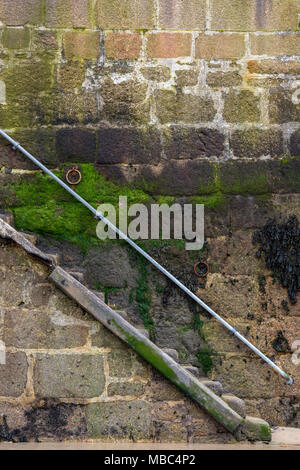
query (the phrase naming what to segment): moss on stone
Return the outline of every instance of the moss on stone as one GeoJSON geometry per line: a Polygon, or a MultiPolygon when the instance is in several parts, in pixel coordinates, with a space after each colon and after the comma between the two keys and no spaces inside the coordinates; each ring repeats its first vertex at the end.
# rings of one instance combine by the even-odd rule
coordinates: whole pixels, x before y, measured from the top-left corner
{"type": "Polygon", "coordinates": [[[206,374],[212,369],[213,365],[213,361],[211,357],[212,351],[209,349],[202,349],[204,350],[199,350],[197,353],[197,358],[202,367],[204,373],[206,374]]]}

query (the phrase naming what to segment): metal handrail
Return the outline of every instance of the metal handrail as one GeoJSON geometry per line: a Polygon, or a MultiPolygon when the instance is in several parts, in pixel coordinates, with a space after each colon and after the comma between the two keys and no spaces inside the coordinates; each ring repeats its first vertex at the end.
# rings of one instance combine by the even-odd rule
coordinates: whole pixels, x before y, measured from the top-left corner
{"type": "Polygon", "coordinates": [[[277,372],[286,379],[288,385],[292,385],[294,381],[293,378],[286,373],[251,343],[234,328],[220,316],[215,312],[198,297],[168,271],[163,267],[146,252],[141,248],[132,240],[115,226],[98,211],[79,195],[68,186],[59,178],[32,155],[27,151],[17,142],[8,135],[7,133],[0,129],[0,134],[12,144],[14,150],[19,150],[34,163],[81,203],[94,214],[95,218],[101,220],[116,233],[152,264],[167,277],[171,280],[181,289],[232,333],[238,338],[267,363],[277,372]]]}

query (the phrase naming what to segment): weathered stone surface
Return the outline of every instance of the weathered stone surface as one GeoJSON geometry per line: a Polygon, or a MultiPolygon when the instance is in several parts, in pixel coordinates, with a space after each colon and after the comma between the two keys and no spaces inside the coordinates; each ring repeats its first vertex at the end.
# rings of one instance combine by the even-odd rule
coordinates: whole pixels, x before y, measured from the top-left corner
{"type": "Polygon", "coordinates": [[[60,162],[95,162],[96,144],[96,138],[95,134],[87,130],[75,128],[70,129],[61,129],[57,131],[56,136],[56,147],[58,158],[60,162]]]}
{"type": "Polygon", "coordinates": [[[49,52],[58,50],[58,41],[57,32],[52,30],[51,31],[43,30],[34,30],[32,34],[32,41],[34,49],[49,52]]]}
{"type": "Polygon", "coordinates": [[[296,130],[291,136],[290,145],[290,152],[292,156],[300,156],[300,130],[296,130]]]}
{"type": "Polygon", "coordinates": [[[151,29],[155,24],[155,4],[154,0],[131,0],[124,2],[121,0],[105,0],[97,3],[97,25],[102,29],[151,29]]]}
{"type": "Polygon", "coordinates": [[[252,242],[252,231],[248,231],[236,230],[230,238],[225,237],[221,237],[209,240],[209,251],[208,260],[212,272],[224,273],[230,276],[241,275],[254,276],[269,273],[265,266],[264,262],[256,256],[257,247],[252,242]]]}
{"type": "Polygon", "coordinates": [[[177,70],[176,73],[176,84],[181,87],[186,86],[193,86],[197,85],[198,81],[199,71],[194,69],[184,69],[182,70],[177,70]]]}
{"type": "Polygon", "coordinates": [[[223,400],[226,401],[231,408],[235,410],[238,414],[244,418],[245,418],[246,414],[246,409],[244,400],[239,399],[239,398],[233,395],[227,394],[223,394],[222,397],[223,400]]]}
{"type": "MultiPolygon", "coordinates": [[[[213,380],[219,380],[224,384],[225,390],[230,392],[236,395],[240,398],[251,398],[254,396],[258,398],[270,398],[278,396],[284,388],[290,396],[293,392],[292,388],[287,389],[284,381],[281,376],[271,369],[266,363],[262,363],[257,357],[248,352],[245,356],[230,355],[220,358],[220,361],[215,361],[215,367],[213,373],[213,380]]],[[[280,367],[285,367],[282,363],[276,361],[280,367]]]]}
{"type": "Polygon", "coordinates": [[[86,354],[38,354],[36,358],[36,362],[34,370],[34,388],[37,397],[52,398],[65,398],[69,397],[88,398],[100,396],[104,390],[105,380],[102,356],[98,354],[94,355],[86,354]]]}
{"type": "Polygon", "coordinates": [[[283,138],[281,130],[272,130],[251,129],[244,131],[237,130],[231,133],[230,143],[234,156],[238,158],[259,158],[265,156],[269,156],[273,157],[282,155],[284,151],[283,148],[283,138]]]}
{"type": "MultiPolygon", "coordinates": [[[[30,129],[18,130],[15,132],[10,134],[16,141],[20,142],[23,147],[42,162],[52,168],[57,166],[57,156],[55,150],[55,131],[49,128],[42,128],[40,129],[30,129]]],[[[5,145],[1,150],[1,156],[0,160],[2,165],[8,168],[29,169],[35,170],[38,168],[31,161],[22,154],[18,152],[14,152],[8,149],[5,145]]]]}
{"type": "Polygon", "coordinates": [[[196,45],[195,54],[196,58],[209,59],[213,58],[216,59],[229,59],[240,58],[244,56],[245,52],[245,39],[243,34],[230,34],[222,33],[208,34],[200,33],[196,40],[196,45]]]}
{"type": "Polygon", "coordinates": [[[46,2],[46,7],[45,11],[46,19],[46,26],[50,27],[61,28],[72,27],[77,28],[82,27],[86,27],[90,25],[89,14],[89,3],[85,0],[51,0],[46,2]]]}
{"type": "Polygon", "coordinates": [[[0,372],[1,376],[0,387],[0,396],[7,397],[19,397],[24,391],[26,386],[27,380],[27,367],[28,369],[27,359],[25,353],[21,352],[11,353],[6,352],[6,364],[0,364],[0,372]]]}
{"type": "Polygon", "coordinates": [[[146,50],[148,58],[174,58],[186,56],[191,56],[192,36],[190,33],[179,33],[159,32],[157,33],[149,33],[147,36],[147,43],[146,50]]]}
{"type": "Polygon", "coordinates": [[[92,334],[92,346],[100,348],[112,348],[115,350],[124,350],[128,352],[130,348],[117,337],[101,324],[97,323],[92,334]]]}
{"type": "Polygon", "coordinates": [[[159,0],[159,26],[164,29],[180,29],[185,30],[198,29],[203,30],[205,29],[206,15],[206,4],[205,0],[185,0],[178,2],[175,0],[159,0]]]}
{"type": "Polygon", "coordinates": [[[257,74],[300,74],[300,63],[296,61],[291,60],[287,60],[284,57],[284,60],[276,59],[252,60],[248,61],[247,66],[250,73],[257,74]]]}
{"type": "Polygon", "coordinates": [[[155,94],[157,117],[161,123],[185,122],[186,123],[196,123],[204,121],[212,121],[216,113],[212,99],[208,97],[206,99],[199,96],[190,94],[185,94],[179,91],[171,90],[158,90],[155,94]]]}
{"type": "Polygon", "coordinates": [[[160,134],[158,130],[154,128],[149,127],[146,129],[124,128],[103,128],[98,131],[98,155],[97,162],[101,164],[130,163],[158,163],[161,158],[161,145],[160,134]]]}
{"type": "Polygon", "coordinates": [[[3,74],[3,78],[6,84],[7,98],[13,98],[17,97],[19,100],[22,95],[30,95],[31,100],[33,95],[42,91],[47,91],[51,88],[52,72],[52,65],[47,61],[32,61],[34,62],[11,66],[3,74]]]}
{"type": "Polygon", "coordinates": [[[127,249],[119,246],[112,243],[103,247],[95,247],[90,249],[84,262],[85,272],[85,277],[90,285],[98,283],[103,287],[110,287],[123,288],[127,286],[135,287],[138,276],[137,271],[131,266],[127,249]]]}
{"type": "Polygon", "coordinates": [[[271,123],[280,123],[280,124],[294,121],[298,122],[300,118],[300,107],[297,103],[293,98],[293,92],[283,91],[282,88],[275,88],[270,90],[269,107],[269,111],[270,119],[271,123]]]}
{"type": "Polygon", "coordinates": [[[119,383],[112,383],[108,385],[108,396],[128,396],[141,397],[145,392],[145,384],[144,384],[140,382],[123,382],[119,383]]]}
{"type": "Polygon", "coordinates": [[[106,57],[110,58],[123,59],[135,59],[139,57],[142,45],[142,40],[141,36],[137,33],[108,33],[106,37],[105,45],[105,49],[106,57]]]}
{"type": "Polygon", "coordinates": [[[181,400],[184,396],[182,392],[178,388],[172,384],[159,373],[153,369],[151,369],[151,379],[148,384],[147,389],[147,396],[153,401],[157,401],[159,402],[164,400],[169,401],[177,401],[181,400]]]}
{"type": "Polygon", "coordinates": [[[132,374],[132,359],[130,350],[126,351],[125,348],[121,351],[115,351],[108,354],[109,375],[112,377],[130,377],[132,374]]]}
{"type": "Polygon", "coordinates": [[[86,59],[97,59],[100,54],[100,36],[98,32],[66,32],[63,39],[64,47],[64,51],[67,59],[79,59],[77,58],[86,59]]]}
{"type": "Polygon", "coordinates": [[[251,122],[260,121],[260,111],[259,107],[260,99],[259,97],[254,95],[251,91],[247,90],[238,91],[232,90],[228,93],[224,94],[224,110],[223,114],[226,121],[229,122],[251,122]]]}
{"type": "Polygon", "coordinates": [[[262,305],[262,300],[259,293],[259,286],[257,281],[250,277],[246,276],[231,277],[225,276],[219,273],[209,275],[206,288],[199,288],[197,292],[200,298],[213,309],[224,318],[237,319],[241,318],[247,321],[254,314],[255,317],[259,317],[264,311],[262,305]],[[235,299],[234,304],[232,301],[233,297],[235,299]]]}
{"type": "Polygon", "coordinates": [[[13,28],[8,28],[10,29],[5,29],[2,35],[2,43],[4,47],[4,48],[13,49],[24,49],[29,47],[30,37],[30,32],[28,28],[17,29],[13,28]]]}
{"type": "Polygon", "coordinates": [[[104,117],[109,121],[125,122],[130,123],[148,123],[150,114],[149,102],[147,98],[147,85],[138,82],[134,80],[128,80],[115,84],[111,79],[107,79],[101,86],[100,93],[104,101],[103,110],[104,117]]]}
{"type": "Polygon", "coordinates": [[[151,412],[150,407],[145,401],[139,401],[124,402],[120,401],[107,403],[94,403],[87,406],[87,416],[88,434],[90,438],[106,439],[132,439],[136,440],[147,439],[151,437],[152,433],[151,412]]]}
{"type": "Polygon", "coordinates": [[[162,66],[156,65],[157,66],[148,67],[144,67],[140,69],[140,70],[142,74],[147,80],[154,81],[162,82],[167,81],[171,78],[170,68],[166,66],[162,66]]]}
{"type": "Polygon", "coordinates": [[[48,400],[44,402],[40,401],[31,405],[24,406],[5,403],[0,403],[0,413],[4,413],[7,426],[1,432],[1,437],[8,440],[13,440],[13,442],[25,442],[36,441],[42,438],[49,438],[57,440],[66,440],[72,438],[83,438],[86,434],[86,430],[85,407],[82,405],[78,405],[70,403],[57,403],[53,400],[48,400]]]}
{"type": "Polygon", "coordinates": [[[241,85],[242,81],[242,77],[237,71],[233,72],[217,72],[219,71],[215,72],[208,73],[206,81],[209,86],[215,88],[224,87],[228,87],[241,85]]]}
{"type": "Polygon", "coordinates": [[[192,159],[202,157],[220,157],[224,151],[224,135],[215,129],[203,128],[176,127],[172,126],[165,131],[164,136],[164,150],[168,159],[192,159]]]}
{"type": "Polygon", "coordinates": [[[270,31],[285,30],[295,30],[297,27],[297,19],[298,7],[297,0],[270,0],[266,2],[262,2],[259,0],[212,0],[212,22],[211,26],[213,30],[245,31],[266,30],[270,31]]]}
{"type": "Polygon", "coordinates": [[[257,416],[265,420],[272,426],[297,426],[297,412],[298,406],[296,397],[281,397],[267,400],[261,399],[247,399],[245,400],[247,411],[247,415],[257,416]]]}
{"type": "Polygon", "coordinates": [[[4,340],[6,345],[18,348],[33,349],[56,348],[68,348],[84,346],[86,344],[88,335],[88,327],[83,325],[76,324],[75,321],[62,314],[56,314],[49,315],[43,310],[12,309],[5,312],[4,323],[4,340]]]}
{"type": "Polygon", "coordinates": [[[16,26],[28,24],[39,24],[41,20],[42,13],[41,0],[26,0],[26,3],[22,0],[2,0],[0,7],[0,18],[2,22],[9,26],[16,26]]]}
{"type": "Polygon", "coordinates": [[[250,37],[250,44],[251,54],[256,55],[283,56],[296,56],[299,52],[299,33],[276,33],[272,35],[256,34],[252,34],[250,37]]]}
{"type": "Polygon", "coordinates": [[[220,166],[220,180],[222,189],[225,193],[234,194],[265,194],[278,191],[289,193],[292,191],[298,192],[300,188],[299,177],[299,163],[297,159],[292,159],[283,162],[270,160],[251,162],[237,162],[224,164],[220,166]]]}
{"type": "Polygon", "coordinates": [[[84,80],[85,74],[85,70],[83,64],[79,62],[74,61],[65,62],[60,64],[58,71],[58,75],[57,82],[60,87],[66,90],[72,90],[74,93],[74,89],[81,89],[84,80]]]}
{"type": "Polygon", "coordinates": [[[162,165],[153,166],[147,165],[130,168],[119,165],[99,165],[98,170],[108,178],[121,184],[134,183],[138,188],[142,189],[151,194],[169,195],[178,195],[209,194],[214,191],[215,184],[213,168],[208,162],[199,160],[176,161],[174,160],[162,165]]]}

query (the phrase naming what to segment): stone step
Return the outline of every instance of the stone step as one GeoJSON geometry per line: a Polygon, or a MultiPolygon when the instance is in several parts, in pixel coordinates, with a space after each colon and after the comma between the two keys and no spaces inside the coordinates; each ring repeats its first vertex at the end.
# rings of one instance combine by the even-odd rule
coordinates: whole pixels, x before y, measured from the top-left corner
{"type": "Polygon", "coordinates": [[[185,365],[182,365],[183,368],[192,374],[196,377],[199,378],[200,376],[200,372],[198,368],[189,364],[185,365]]]}
{"type": "Polygon", "coordinates": [[[26,239],[34,245],[36,246],[37,245],[38,237],[37,235],[31,233],[21,232],[20,232],[26,239]]]}
{"type": "Polygon", "coordinates": [[[163,352],[167,354],[173,359],[177,362],[179,361],[179,356],[178,351],[174,349],[164,348],[163,347],[163,352]]]}
{"type": "Polygon", "coordinates": [[[81,283],[84,283],[84,273],[80,271],[71,270],[65,269],[68,273],[81,283]]]}
{"type": "Polygon", "coordinates": [[[0,218],[5,221],[5,222],[13,227],[14,227],[14,215],[10,212],[5,210],[1,210],[0,213],[0,218]]]}
{"type": "Polygon", "coordinates": [[[223,394],[221,397],[229,406],[241,416],[244,418],[246,417],[246,406],[244,400],[243,400],[239,398],[234,395],[228,394],[223,394]]]}
{"type": "Polygon", "coordinates": [[[100,292],[96,290],[92,290],[90,291],[94,294],[100,299],[104,302],[105,302],[105,294],[104,292],[100,292]]]}
{"type": "Polygon", "coordinates": [[[115,310],[116,312],[117,313],[121,316],[126,320],[128,321],[128,315],[126,311],[115,310]]]}
{"type": "Polygon", "coordinates": [[[220,382],[216,381],[213,381],[206,378],[199,378],[200,382],[203,384],[216,394],[216,395],[221,396],[223,393],[223,386],[220,382]]]}

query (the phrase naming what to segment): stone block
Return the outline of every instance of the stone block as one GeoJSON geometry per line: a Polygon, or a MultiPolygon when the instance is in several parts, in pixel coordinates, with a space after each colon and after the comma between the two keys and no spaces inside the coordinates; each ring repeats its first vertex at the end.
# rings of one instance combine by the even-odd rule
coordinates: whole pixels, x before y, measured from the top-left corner
{"type": "Polygon", "coordinates": [[[104,389],[105,383],[103,360],[102,356],[98,354],[93,355],[87,354],[37,354],[34,370],[34,388],[37,397],[48,398],[68,398],[72,397],[79,398],[88,398],[97,397],[101,395],[104,389]]]}
{"type": "Polygon", "coordinates": [[[176,84],[180,87],[189,86],[193,86],[197,85],[198,82],[199,72],[197,69],[181,69],[183,70],[178,70],[175,72],[176,78],[176,84]]]}
{"type": "Polygon", "coordinates": [[[97,162],[101,164],[130,163],[136,164],[141,163],[147,164],[154,163],[158,163],[161,158],[161,145],[160,132],[155,128],[149,127],[145,129],[127,128],[103,128],[98,131],[98,155],[97,162]]]}
{"type": "Polygon", "coordinates": [[[24,391],[26,386],[27,380],[27,373],[28,365],[26,356],[24,352],[20,352],[12,353],[6,352],[6,364],[0,364],[0,373],[1,377],[0,386],[0,396],[7,397],[19,397],[24,391]]]}
{"type": "Polygon", "coordinates": [[[202,59],[231,59],[240,58],[245,55],[245,38],[243,34],[234,34],[218,33],[210,34],[200,33],[197,38],[196,41],[195,57],[202,59]]]}
{"type": "Polygon", "coordinates": [[[142,40],[141,36],[137,33],[108,33],[106,37],[105,44],[105,51],[106,57],[110,58],[119,59],[136,59],[139,57],[142,45],[142,40]]]}
{"type": "Polygon", "coordinates": [[[2,35],[2,43],[4,48],[13,49],[26,49],[29,47],[30,39],[30,30],[27,28],[21,28],[23,29],[15,28],[7,28],[9,29],[5,29],[2,35]]]}
{"type": "Polygon", "coordinates": [[[64,49],[65,55],[68,60],[77,59],[89,59],[94,60],[98,58],[100,54],[100,36],[98,32],[66,32],[63,39],[64,49]]]}
{"type": "Polygon", "coordinates": [[[162,124],[168,123],[168,122],[172,123],[181,121],[187,123],[198,123],[202,121],[206,121],[208,122],[213,120],[216,113],[212,99],[209,97],[205,98],[197,95],[189,94],[185,94],[179,91],[171,90],[157,90],[155,94],[156,108],[156,113],[159,120],[162,124]]]}
{"type": "Polygon", "coordinates": [[[88,335],[88,327],[77,323],[72,318],[62,314],[56,314],[49,315],[42,310],[29,310],[11,309],[6,311],[4,319],[4,340],[7,346],[28,349],[52,349],[82,347],[86,344],[88,335]]]}
{"type": "Polygon", "coordinates": [[[176,0],[159,0],[159,24],[160,28],[165,29],[198,30],[204,30],[206,22],[206,0],[184,0],[179,2],[176,0]]]}
{"type": "Polygon", "coordinates": [[[223,95],[224,99],[224,112],[223,110],[224,119],[228,122],[256,122],[260,121],[260,98],[250,91],[248,90],[244,90],[240,91],[236,90],[232,90],[223,95]]]}
{"type": "Polygon", "coordinates": [[[300,107],[297,101],[293,96],[294,96],[293,92],[279,88],[270,89],[269,100],[269,110],[270,122],[273,123],[282,124],[290,122],[298,122],[300,118],[300,107]]]}
{"type": "Polygon", "coordinates": [[[152,58],[175,58],[187,56],[191,56],[192,36],[190,33],[182,33],[162,32],[157,33],[149,33],[147,36],[147,44],[146,49],[147,57],[152,58]]]}
{"type": "Polygon", "coordinates": [[[97,25],[102,29],[152,29],[155,25],[155,0],[130,0],[125,2],[121,0],[103,0],[97,3],[97,25]]]}
{"type": "Polygon", "coordinates": [[[268,130],[254,129],[250,129],[248,130],[239,130],[233,131],[230,137],[230,145],[236,158],[258,158],[270,156],[271,157],[277,157],[284,154],[283,145],[283,138],[281,130],[267,129],[268,130]]]}
{"type": "Polygon", "coordinates": [[[125,347],[122,351],[114,351],[109,353],[108,356],[109,373],[110,377],[130,377],[132,374],[132,358],[130,350],[125,351],[125,347]]]}
{"type": "Polygon", "coordinates": [[[299,33],[276,33],[271,35],[269,34],[250,34],[250,47],[252,55],[258,55],[281,56],[294,56],[299,54],[299,33]]]}
{"type": "Polygon", "coordinates": [[[224,151],[224,135],[215,129],[203,128],[196,128],[173,126],[164,131],[164,151],[168,159],[192,159],[202,157],[221,157],[224,151]]]}
{"type": "Polygon", "coordinates": [[[233,87],[241,85],[242,81],[242,76],[237,71],[231,72],[223,72],[215,71],[217,72],[212,72],[208,73],[206,81],[208,85],[209,86],[213,88],[229,87],[233,87]]]}
{"type": "Polygon", "coordinates": [[[60,64],[58,71],[58,75],[57,80],[58,86],[65,90],[71,90],[74,94],[74,89],[81,90],[82,86],[85,76],[85,69],[82,63],[74,61],[69,61],[60,64]]]}
{"type": "Polygon", "coordinates": [[[170,68],[166,66],[165,66],[155,65],[157,66],[145,67],[141,67],[140,71],[145,79],[152,81],[163,82],[168,81],[171,77],[170,68]]]}
{"type": "Polygon", "coordinates": [[[264,2],[257,0],[212,0],[212,18],[211,29],[216,30],[241,31],[252,31],[261,30],[265,31],[290,30],[295,30],[297,27],[298,4],[297,0],[271,0],[264,2]]]}
{"type": "Polygon", "coordinates": [[[294,74],[296,75],[300,73],[300,63],[296,61],[290,60],[286,60],[286,57],[284,60],[276,59],[251,60],[247,64],[247,68],[250,73],[257,74],[294,74]]]}
{"type": "Polygon", "coordinates": [[[104,103],[103,106],[103,114],[105,119],[110,122],[131,123],[129,124],[138,123],[145,124],[149,122],[150,116],[150,108],[149,101],[147,98],[147,85],[134,80],[126,80],[116,84],[111,79],[107,79],[101,84],[100,93],[104,103]]]}
{"type": "Polygon", "coordinates": [[[47,27],[58,28],[81,28],[90,26],[89,9],[89,2],[86,0],[47,0],[45,9],[46,25],[47,27]]]}
{"type": "Polygon", "coordinates": [[[36,25],[41,23],[42,17],[42,0],[2,0],[0,7],[0,20],[8,26],[19,26],[27,24],[31,24],[36,25]]]}
{"type": "Polygon", "coordinates": [[[57,131],[56,136],[56,149],[59,162],[91,163],[95,161],[96,147],[96,135],[88,130],[75,128],[69,129],[64,128],[57,131]]]}
{"type": "Polygon", "coordinates": [[[97,439],[114,440],[119,439],[145,440],[150,439],[152,432],[151,412],[149,404],[141,400],[127,402],[121,401],[105,403],[93,403],[88,405],[86,414],[87,418],[88,434],[89,438],[97,439]]]}

